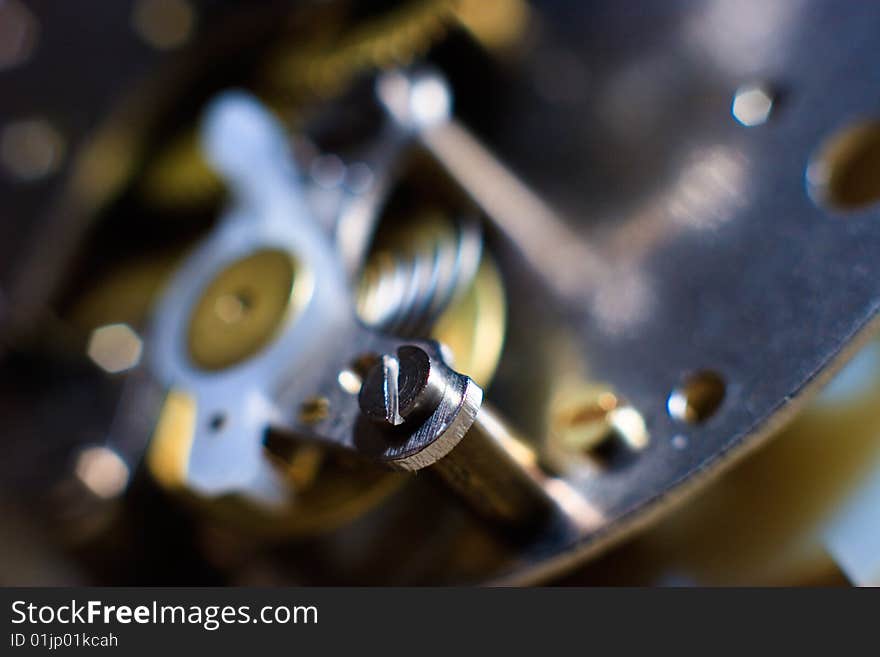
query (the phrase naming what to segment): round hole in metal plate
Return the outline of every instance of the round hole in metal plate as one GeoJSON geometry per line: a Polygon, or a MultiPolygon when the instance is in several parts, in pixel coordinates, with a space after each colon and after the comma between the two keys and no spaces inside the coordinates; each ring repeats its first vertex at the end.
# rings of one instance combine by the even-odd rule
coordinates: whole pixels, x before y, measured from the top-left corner
{"type": "Polygon", "coordinates": [[[820,147],[810,162],[806,174],[809,195],[818,203],[835,210],[850,211],[858,210],[880,202],[880,120],[864,120],[848,125],[829,137],[820,147]]]}
{"type": "Polygon", "coordinates": [[[226,424],[227,420],[226,416],[223,412],[218,412],[213,414],[209,420],[208,424],[210,429],[212,433],[218,433],[222,431],[226,424]]]}

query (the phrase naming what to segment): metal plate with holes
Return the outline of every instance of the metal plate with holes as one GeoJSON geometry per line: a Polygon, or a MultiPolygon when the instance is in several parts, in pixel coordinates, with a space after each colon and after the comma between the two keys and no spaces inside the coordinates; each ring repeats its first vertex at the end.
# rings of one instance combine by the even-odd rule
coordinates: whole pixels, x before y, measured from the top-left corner
{"type": "MultiPolygon", "coordinates": [[[[573,320],[589,374],[612,385],[644,415],[652,441],[635,459],[600,474],[588,468],[570,474],[603,515],[623,523],[664,504],[777,429],[873,330],[880,296],[880,204],[843,212],[818,205],[807,192],[805,173],[813,155],[828,137],[855,120],[880,115],[880,75],[861,66],[880,55],[880,13],[873,7],[821,2],[739,2],[717,0],[701,3],[646,2],[634,9],[621,3],[593,3],[588,11],[566,2],[547,3],[545,34],[529,57],[535,71],[515,81],[519,102],[506,109],[497,125],[485,124],[488,144],[568,219],[608,268],[594,280],[583,280],[586,304],[555,310],[573,320]],[[725,395],[715,413],[697,425],[678,421],[667,410],[669,396],[691,373],[711,370],[724,381],[725,395]],[[758,84],[772,90],[773,102],[765,122],[747,127],[730,112],[738,88],[758,84]],[[540,66],[542,61],[564,62],[569,89],[545,88],[540,66]]],[[[571,546],[555,545],[532,559],[533,576],[572,560],[571,546]]],[[[577,548],[588,550],[597,537],[591,536],[577,548]]]]}
{"type": "MultiPolygon", "coordinates": [[[[580,536],[549,531],[491,576],[511,581],[532,580],[565,567],[644,520],[778,428],[873,328],[880,298],[880,205],[834,210],[806,188],[807,168],[830,137],[852,123],[880,115],[880,73],[872,64],[880,54],[880,7],[818,0],[706,0],[702,2],[576,3],[548,0],[535,3],[536,19],[523,49],[502,66],[473,67],[467,78],[461,61],[442,52],[436,59],[454,89],[456,115],[582,238],[597,262],[573,297],[560,292],[542,267],[568,246],[552,244],[524,263],[522,244],[508,243],[497,255],[507,286],[522,295],[510,303],[512,334],[501,371],[531,373],[489,392],[527,434],[541,438],[542,389],[564,358],[554,354],[532,369],[544,353],[526,348],[531,328],[552,326],[575,354],[579,373],[607,383],[643,415],[651,439],[643,449],[605,469],[574,461],[564,474],[583,493],[606,524],[601,532],[580,536]],[[702,372],[723,385],[711,413],[688,412],[682,395],[702,372]]],[[[155,58],[125,28],[129,15],[105,13],[93,24],[113,58],[79,46],[82,68],[92,72],[82,84],[48,85],[69,51],[51,41],[72,19],[61,4],[34,11],[46,24],[33,66],[6,74],[2,120],[60,112],[70,157],[126,87],[135,83],[155,58]]],[[[60,250],[86,229],[74,210],[44,205],[68,179],[62,175],[45,183],[21,185],[4,178],[4,195],[10,196],[2,253],[14,254],[31,230],[36,236],[24,262],[17,258],[0,297],[0,313],[42,306],[53,287],[43,282],[62,275],[60,250]]],[[[524,225],[519,234],[540,234],[542,225],[524,225]]]]}

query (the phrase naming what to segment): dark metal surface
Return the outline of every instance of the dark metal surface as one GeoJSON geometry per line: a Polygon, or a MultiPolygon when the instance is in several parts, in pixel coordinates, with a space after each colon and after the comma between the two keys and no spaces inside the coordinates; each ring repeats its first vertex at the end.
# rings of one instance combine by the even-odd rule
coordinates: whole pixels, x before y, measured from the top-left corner
{"type": "MultiPolygon", "coordinates": [[[[560,215],[599,259],[575,301],[524,265],[516,243],[500,249],[507,285],[523,297],[510,308],[513,331],[494,396],[517,426],[541,437],[542,385],[553,378],[561,358],[530,368],[546,354],[529,345],[533,331],[564,319],[561,341],[575,345],[567,364],[590,378],[609,383],[643,414],[652,439],[644,452],[617,467],[598,470],[574,461],[564,477],[585,495],[606,529],[582,535],[548,532],[503,567],[508,579],[534,578],[575,562],[624,525],[643,520],[732,457],[752,447],[783,421],[871,330],[880,301],[880,207],[844,213],[821,208],[807,194],[803,176],[812,155],[827,136],[853,120],[880,113],[880,69],[872,65],[880,54],[880,8],[864,3],[811,0],[668,2],[539,3],[530,40],[511,68],[487,67],[465,80],[456,64],[441,62],[455,91],[457,114],[560,215]],[[723,403],[701,424],[682,424],[668,415],[667,399],[690,372],[712,370],[726,383],[723,403]],[[729,110],[737,87],[761,83],[778,92],[767,123],[748,128],[734,120],[729,110]],[[491,75],[494,84],[484,88],[479,73],[491,75]]],[[[116,26],[128,18],[107,13],[91,32],[73,30],[59,6],[49,24],[69,35],[57,43],[54,59],[8,77],[2,118],[69,107],[67,137],[74,146],[154,58],[116,26]],[[59,78],[56,67],[72,51],[89,52],[94,90],[73,84],[50,88],[38,81],[59,78]],[[114,56],[81,50],[98,33],[114,56]]],[[[55,243],[37,242],[31,262],[49,264],[83,227],[55,212],[53,223],[31,218],[48,216],[46,187],[8,187],[10,216],[3,229],[4,270],[16,274],[5,303],[39,304],[52,268],[16,269],[25,235],[52,226],[55,243]]],[[[544,259],[555,260],[566,244],[543,251],[544,259]]]]}
{"type": "MultiPolygon", "coordinates": [[[[584,283],[583,303],[554,308],[573,322],[585,369],[595,379],[609,382],[643,414],[652,438],[647,450],[623,467],[600,471],[575,466],[567,475],[606,518],[618,521],[658,506],[732,456],[754,446],[795,410],[812,387],[829,375],[872,327],[880,298],[880,207],[842,214],[817,206],[806,193],[804,175],[812,154],[827,136],[854,119],[880,112],[880,74],[867,64],[880,55],[880,11],[868,4],[823,2],[713,2],[592,3],[589,8],[563,2],[544,3],[542,36],[527,61],[562,60],[572,70],[568,89],[541,90],[540,72],[512,80],[511,103],[491,119],[478,119],[479,109],[459,94],[461,107],[500,155],[543,197],[570,219],[570,224],[601,257],[606,270],[584,283]],[[707,369],[718,373],[727,386],[724,401],[713,416],[697,426],[679,423],[667,413],[667,397],[689,372],[707,369]],[[729,109],[738,86],[757,81],[781,90],[767,124],[749,128],[734,121],[729,109]]],[[[575,545],[557,544],[530,559],[536,573],[573,559],[575,545]]],[[[579,542],[577,550],[587,550],[596,535],[579,542]]]]}
{"type": "MultiPolygon", "coordinates": [[[[350,334],[350,352],[337,354],[337,360],[326,360],[327,373],[312,384],[319,393],[327,398],[332,412],[327,418],[308,426],[294,422],[294,430],[334,445],[354,450],[402,470],[413,471],[429,466],[453,449],[474,421],[482,399],[482,391],[469,378],[454,371],[445,364],[438,344],[433,342],[408,343],[393,337],[385,337],[362,328],[350,334]],[[404,422],[394,427],[378,423],[363,412],[364,404],[372,404],[373,395],[368,394],[361,398],[340,388],[335,373],[344,370],[349,363],[364,354],[403,353],[411,349],[419,350],[430,360],[433,373],[425,378],[426,386],[421,392],[428,393],[432,400],[423,400],[409,385],[418,385],[417,375],[408,372],[410,365],[402,365],[401,398],[410,411],[403,408],[404,422]],[[416,409],[419,401],[430,401],[427,407],[416,409]]],[[[384,393],[381,373],[373,370],[364,383],[369,387],[374,386],[384,393]]]]}
{"type": "Polygon", "coordinates": [[[442,375],[432,363],[428,354],[416,346],[406,345],[398,349],[396,355],[383,355],[366,375],[358,399],[362,413],[381,426],[392,428],[408,422],[423,420],[435,410],[442,400],[446,382],[442,375]]]}

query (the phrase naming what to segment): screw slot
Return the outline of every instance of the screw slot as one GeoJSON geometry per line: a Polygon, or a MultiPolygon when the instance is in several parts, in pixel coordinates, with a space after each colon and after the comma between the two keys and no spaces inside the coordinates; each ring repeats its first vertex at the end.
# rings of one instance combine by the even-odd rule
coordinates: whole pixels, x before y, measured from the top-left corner
{"type": "Polygon", "coordinates": [[[364,379],[358,398],[360,409],[366,417],[386,428],[399,427],[406,422],[411,425],[423,421],[434,412],[442,400],[447,383],[447,379],[431,360],[430,356],[418,346],[404,345],[397,349],[397,354],[386,354],[377,360],[364,379]]]}

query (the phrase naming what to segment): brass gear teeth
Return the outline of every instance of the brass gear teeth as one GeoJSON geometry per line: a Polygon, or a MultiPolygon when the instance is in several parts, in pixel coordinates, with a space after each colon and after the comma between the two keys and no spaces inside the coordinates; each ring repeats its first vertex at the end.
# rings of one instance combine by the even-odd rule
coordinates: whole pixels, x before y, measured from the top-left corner
{"type": "Polygon", "coordinates": [[[358,314],[365,323],[389,332],[414,337],[436,339],[448,347],[458,370],[466,373],[480,385],[485,386],[491,382],[498,364],[506,332],[506,298],[499,271],[490,254],[484,251],[478,228],[466,221],[456,222],[440,210],[423,212],[398,228],[390,237],[376,246],[362,272],[356,298],[358,314]]]}

